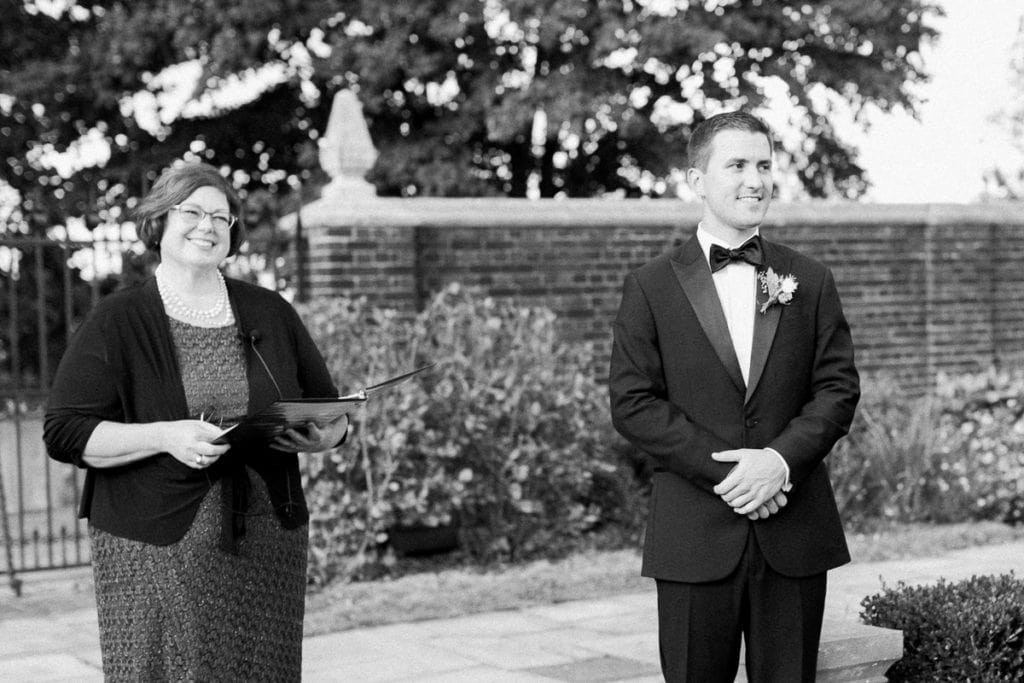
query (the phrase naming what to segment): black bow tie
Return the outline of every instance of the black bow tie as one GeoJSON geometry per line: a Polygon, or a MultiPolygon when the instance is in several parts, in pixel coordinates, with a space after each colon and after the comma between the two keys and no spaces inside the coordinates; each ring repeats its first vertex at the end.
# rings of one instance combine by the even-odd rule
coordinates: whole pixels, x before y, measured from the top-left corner
{"type": "Polygon", "coordinates": [[[755,237],[736,249],[730,249],[715,245],[711,246],[709,259],[712,272],[717,272],[733,261],[743,261],[757,267],[763,265],[763,255],[760,240],[755,237]]]}

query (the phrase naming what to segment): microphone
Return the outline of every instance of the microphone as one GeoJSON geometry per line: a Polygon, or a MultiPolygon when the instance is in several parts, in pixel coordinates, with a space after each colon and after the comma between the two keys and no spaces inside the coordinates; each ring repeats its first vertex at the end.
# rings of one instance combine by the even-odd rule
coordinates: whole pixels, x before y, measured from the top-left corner
{"type": "Polygon", "coordinates": [[[279,400],[283,399],[283,395],[278,384],[265,360],[256,345],[262,338],[261,332],[257,329],[251,329],[248,333],[239,331],[239,336],[244,342],[248,342],[267,374],[273,384],[278,395],[279,400]]]}
{"type": "Polygon", "coordinates": [[[237,334],[239,339],[250,344],[254,347],[256,343],[262,339],[262,335],[259,329],[254,329],[248,332],[240,331],[237,334]]]}

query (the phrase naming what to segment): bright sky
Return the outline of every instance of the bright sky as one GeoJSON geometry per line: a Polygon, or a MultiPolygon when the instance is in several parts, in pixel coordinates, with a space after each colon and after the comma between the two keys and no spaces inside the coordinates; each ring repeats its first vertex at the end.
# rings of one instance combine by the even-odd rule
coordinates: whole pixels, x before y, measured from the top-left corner
{"type": "Polygon", "coordinates": [[[872,117],[873,127],[859,143],[861,164],[867,170],[873,186],[865,200],[881,202],[947,202],[964,203],[976,200],[983,189],[982,171],[996,164],[1010,169],[1024,165],[1024,155],[1010,147],[1008,135],[989,120],[1001,109],[1011,104],[1010,67],[1011,50],[1024,9],[1022,0],[939,0],[947,16],[934,22],[941,35],[935,47],[925,53],[925,66],[933,80],[918,92],[927,102],[920,107],[920,122],[905,114],[872,117]]]}

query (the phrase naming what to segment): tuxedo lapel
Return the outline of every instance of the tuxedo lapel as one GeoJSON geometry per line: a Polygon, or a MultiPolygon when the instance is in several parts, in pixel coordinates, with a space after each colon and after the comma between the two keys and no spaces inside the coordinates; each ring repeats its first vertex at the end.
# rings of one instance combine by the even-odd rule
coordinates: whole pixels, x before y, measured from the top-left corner
{"type": "Polygon", "coordinates": [[[732,342],[728,327],[709,267],[696,237],[692,237],[670,261],[673,271],[693,309],[705,334],[738,390],[743,391],[745,387],[741,371],[732,342]]]}
{"type": "MultiPolygon", "coordinates": [[[[778,326],[783,305],[772,305],[763,314],[760,312],[762,304],[767,300],[767,294],[761,291],[760,279],[757,280],[757,297],[750,368],[745,400],[749,401],[755,390],[765,367],[778,326]]],[[[771,244],[761,238],[764,254],[764,272],[769,266],[779,275],[787,273],[790,263],[771,244]]]]}

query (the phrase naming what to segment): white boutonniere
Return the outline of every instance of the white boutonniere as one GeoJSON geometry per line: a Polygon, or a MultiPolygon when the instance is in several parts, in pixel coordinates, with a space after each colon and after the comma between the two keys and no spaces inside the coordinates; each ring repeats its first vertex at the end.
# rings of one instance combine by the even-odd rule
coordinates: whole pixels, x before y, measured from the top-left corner
{"type": "Polygon", "coordinates": [[[758,276],[761,286],[761,290],[768,295],[768,299],[761,306],[760,311],[763,315],[771,305],[776,304],[789,305],[798,286],[797,279],[791,273],[780,277],[770,266],[766,271],[760,272],[758,276]]]}

